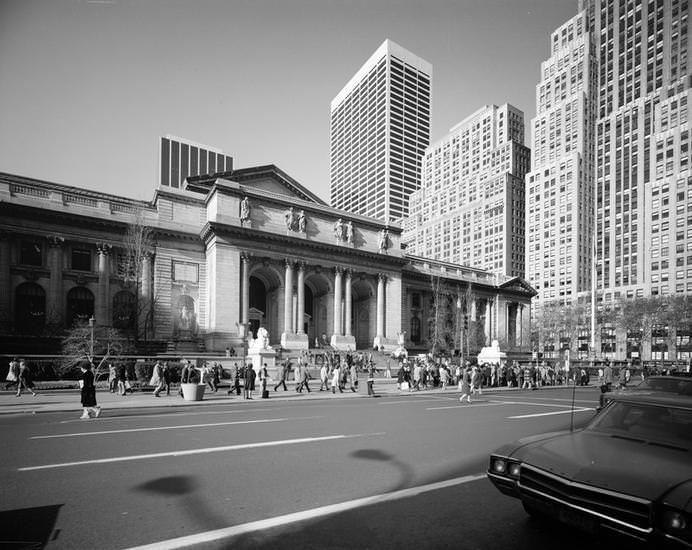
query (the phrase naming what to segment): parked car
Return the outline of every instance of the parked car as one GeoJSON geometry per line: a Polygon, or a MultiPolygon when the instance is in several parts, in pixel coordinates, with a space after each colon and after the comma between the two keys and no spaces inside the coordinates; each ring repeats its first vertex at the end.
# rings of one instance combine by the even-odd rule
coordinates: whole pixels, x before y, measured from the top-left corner
{"type": "Polygon", "coordinates": [[[639,392],[647,392],[668,393],[678,395],[683,395],[692,396],[692,378],[686,373],[679,373],[671,375],[661,375],[651,376],[645,379],[637,385],[629,385],[614,392],[601,393],[599,403],[599,409],[605,406],[612,396],[624,393],[639,392]]]}
{"type": "Polygon", "coordinates": [[[502,447],[491,455],[487,474],[492,483],[504,494],[520,499],[527,513],[532,516],[552,518],[592,533],[608,532],[618,537],[633,538],[656,548],[667,544],[674,547],[692,548],[692,396],[658,392],[630,392],[609,396],[610,402],[583,429],[529,437],[502,447]]]}

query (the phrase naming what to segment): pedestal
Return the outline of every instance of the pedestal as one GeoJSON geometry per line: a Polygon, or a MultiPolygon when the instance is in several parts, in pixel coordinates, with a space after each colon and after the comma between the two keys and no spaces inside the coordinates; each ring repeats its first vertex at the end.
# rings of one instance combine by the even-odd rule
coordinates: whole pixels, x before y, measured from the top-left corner
{"type": "Polygon", "coordinates": [[[205,392],[206,384],[184,383],[180,385],[183,395],[184,400],[189,401],[202,401],[205,392]]]}
{"type": "Polygon", "coordinates": [[[377,336],[374,340],[373,347],[375,349],[381,350],[388,353],[391,353],[399,347],[398,340],[386,338],[381,336],[377,336]]]}
{"type": "Polygon", "coordinates": [[[250,349],[248,352],[247,360],[252,363],[254,370],[256,371],[266,363],[268,369],[274,369],[276,362],[276,352],[273,350],[268,350],[264,349],[256,350],[250,349]]]}
{"type": "Polygon", "coordinates": [[[294,351],[309,350],[308,336],[306,334],[288,333],[283,333],[281,336],[281,347],[284,349],[294,351]]]}
{"type": "Polygon", "coordinates": [[[478,365],[482,365],[485,363],[493,363],[500,364],[502,360],[506,360],[506,353],[501,351],[497,340],[493,340],[491,346],[487,346],[482,348],[480,353],[477,359],[478,365]]]}
{"type": "Polygon", "coordinates": [[[332,335],[330,345],[335,349],[339,351],[355,351],[356,345],[355,337],[351,335],[350,336],[340,335],[332,335]]]}

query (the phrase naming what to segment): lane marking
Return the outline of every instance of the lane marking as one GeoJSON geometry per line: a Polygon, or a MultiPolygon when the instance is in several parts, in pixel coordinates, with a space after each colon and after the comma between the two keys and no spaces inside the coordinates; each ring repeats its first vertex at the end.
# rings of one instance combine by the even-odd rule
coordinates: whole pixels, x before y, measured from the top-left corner
{"type": "Polygon", "coordinates": [[[440,400],[428,397],[422,397],[418,399],[406,400],[395,400],[383,402],[380,402],[379,405],[405,404],[410,403],[419,403],[429,401],[433,401],[435,402],[440,400]]]}
{"type": "Polygon", "coordinates": [[[195,428],[225,426],[262,423],[279,422],[294,420],[316,419],[322,417],[316,416],[310,417],[286,418],[261,419],[257,420],[235,421],[211,423],[170,426],[163,426],[143,428],[135,428],[115,430],[108,430],[88,432],[34,436],[28,439],[47,439],[86,436],[139,432],[195,428]]]}
{"type": "MultiPolygon", "coordinates": [[[[568,414],[572,413],[572,410],[560,410],[562,411],[557,411],[542,413],[538,413],[522,415],[512,416],[506,418],[510,419],[520,419],[536,417],[540,417],[554,415],[564,414],[568,414]]],[[[579,413],[589,411],[595,411],[595,408],[575,408],[573,413],[579,413]]]]}
{"type": "Polygon", "coordinates": [[[518,405],[522,405],[541,406],[545,407],[564,408],[572,409],[572,405],[566,405],[547,403],[526,402],[508,401],[499,401],[507,404],[518,405]]]}
{"type": "MultiPolygon", "coordinates": [[[[99,423],[110,421],[120,421],[132,419],[147,418],[169,418],[175,416],[192,416],[224,414],[232,414],[253,412],[264,412],[277,410],[279,408],[265,408],[263,409],[245,409],[223,410],[209,410],[197,412],[172,412],[156,414],[139,414],[133,415],[123,414],[119,416],[103,416],[99,417],[99,423]]],[[[111,409],[105,408],[102,411],[124,411],[140,409],[144,407],[138,407],[111,409]]],[[[60,424],[77,423],[84,423],[80,418],[60,421],[60,424]]]]}
{"type": "Polygon", "coordinates": [[[216,447],[178,451],[126,456],[61,463],[19,468],[18,471],[30,471],[87,465],[111,463],[169,457],[177,457],[247,449],[318,442],[332,440],[374,436],[379,435],[384,435],[384,432],[373,432],[375,433],[353,434],[345,434],[328,436],[272,441],[216,447]]]}
{"type": "Polygon", "coordinates": [[[468,403],[450,406],[425,408],[429,411],[435,410],[456,409],[463,408],[461,409],[474,408],[478,408],[483,407],[503,405],[508,404],[504,402],[499,402],[493,401],[489,402],[468,403]]]}
{"type": "Polygon", "coordinates": [[[455,478],[443,481],[376,495],[279,516],[200,533],[129,548],[128,550],[167,550],[183,548],[227,539],[241,535],[287,525],[291,525],[297,522],[313,520],[326,516],[344,512],[371,505],[384,503],[411,497],[430,492],[469,483],[486,478],[486,474],[482,473],[455,478]]]}

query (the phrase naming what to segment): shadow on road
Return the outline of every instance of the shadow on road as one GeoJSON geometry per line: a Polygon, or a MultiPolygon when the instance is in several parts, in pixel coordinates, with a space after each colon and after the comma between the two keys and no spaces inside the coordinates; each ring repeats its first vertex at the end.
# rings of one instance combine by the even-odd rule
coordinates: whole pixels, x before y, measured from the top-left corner
{"type": "Polygon", "coordinates": [[[0,512],[0,547],[4,550],[38,550],[44,548],[52,537],[59,512],[63,504],[13,510],[0,512]]]}

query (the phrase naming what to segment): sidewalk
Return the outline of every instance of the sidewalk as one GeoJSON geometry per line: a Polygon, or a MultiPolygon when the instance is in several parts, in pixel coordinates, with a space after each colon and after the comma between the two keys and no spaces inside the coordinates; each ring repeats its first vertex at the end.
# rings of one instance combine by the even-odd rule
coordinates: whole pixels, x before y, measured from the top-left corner
{"type": "MultiPolygon", "coordinates": [[[[287,381],[288,391],[281,390],[274,392],[270,383],[270,399],[261,399],[259,392],[255,390],[251,401],[235,394],[229,395],[227,385],[221,386],[215,394],[207,386],[203,401],[186,401],[178,395],[178,387],[174,385],[169,396],[154,397],[151,390],[138,391],[122,396],[100,388],[97,392],[97,403],[102,407],[104,416],[108,416],[108,411],[160,407],[195,407],[244,403],[248,404],[257,403],[266,404],[273,401],[320,400],[368,398],[366,380],[362,379],[359,384],[358,392],[353,392],[347,387],[343,393],[334,394],[330,391],[319,391],[319,380],[311,380],[311,392],[296,393],[294,381],[287,381]]],[[[32,414],[48,412],[72,411],[76,414],[81,413],[80,394],[77,388],[57,389],[42,389],[39,383],[36,397],[24,391],[20,397],[15,397],[16,391],[0,391],[0,415],[15,414],[32,414]]],[[[439,388],[410,392],[401,392],[397,387],[395,378],[376,378],[374,385],[375,395],[404,395],[415,396],[435,395],[456,397],[458,393],[456,386],[450,386],[445,390],[439,388]]],[[[523,391],[519,388],[496,387],[483,389],[483,393],[508,392],[523,391]]],[[[546,386],[545,389],[566,389],[572,386],[546,386]]]]}

